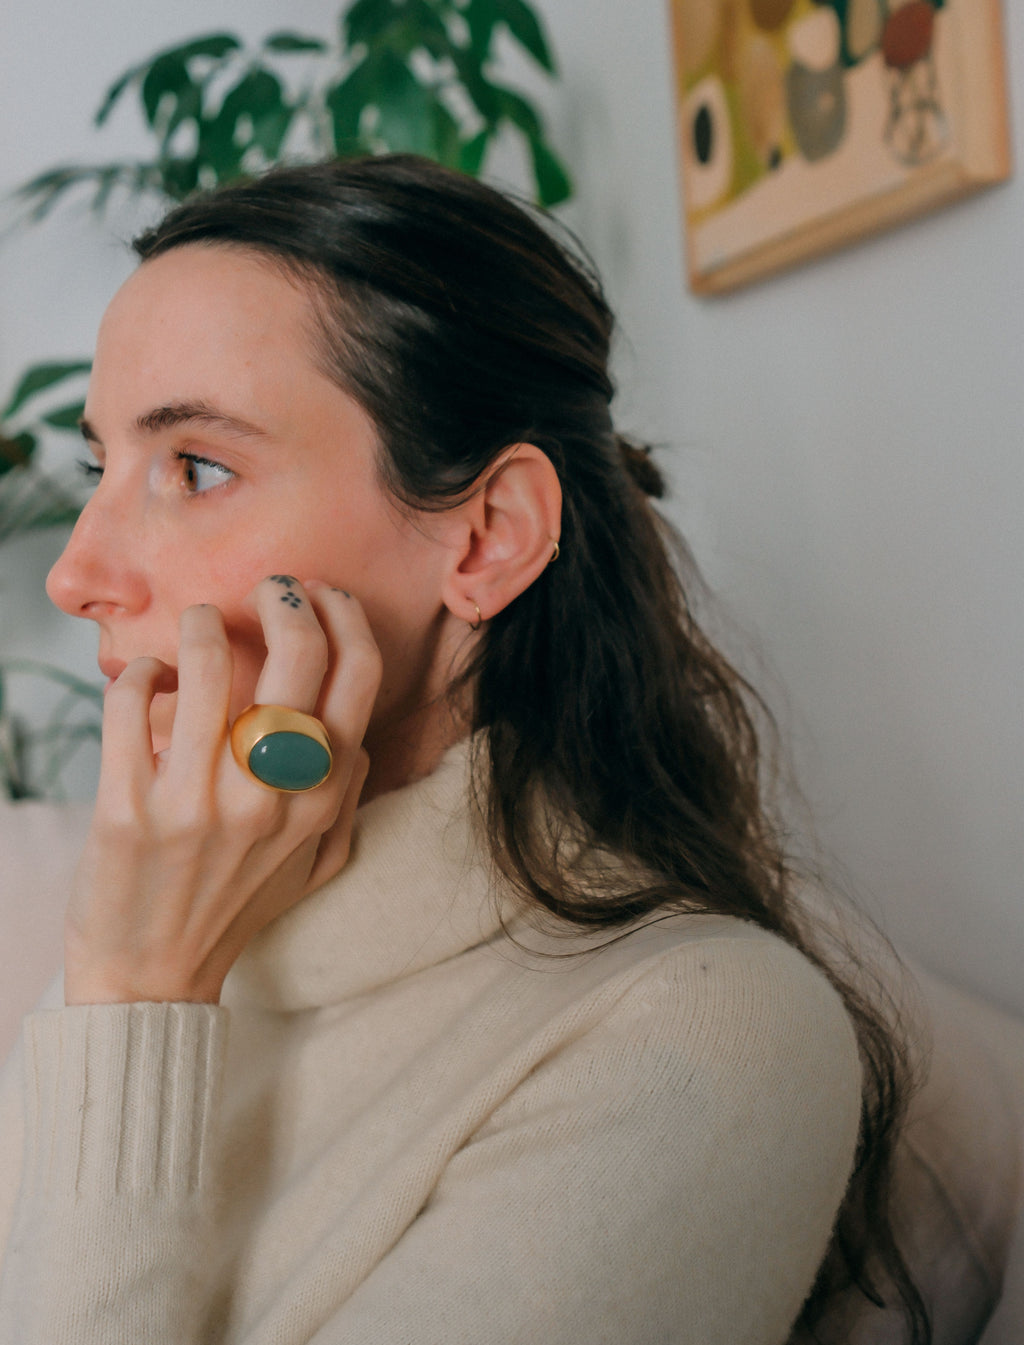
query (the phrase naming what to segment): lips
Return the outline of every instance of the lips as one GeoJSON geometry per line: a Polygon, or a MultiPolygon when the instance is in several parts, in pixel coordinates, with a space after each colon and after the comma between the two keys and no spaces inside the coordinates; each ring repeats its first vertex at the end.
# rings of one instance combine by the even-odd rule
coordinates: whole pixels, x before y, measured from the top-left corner
{"type": "Polygon", "coordinates": [[[108,679],[103,691],[108,690],[124,670],[127,665],[127,661],[100,657],[97,662],[101,673],[108,679]]]}
{"type": "MultiPolygon", "coordinates": [[[[101,673],[108,679],[105,689],[106,691],[118,679],[128,665],[128,660],[102,656],[97,661],[101,673]]],[[[165,692],[158,692],[156,695],[169,694],[165,692]]]]}

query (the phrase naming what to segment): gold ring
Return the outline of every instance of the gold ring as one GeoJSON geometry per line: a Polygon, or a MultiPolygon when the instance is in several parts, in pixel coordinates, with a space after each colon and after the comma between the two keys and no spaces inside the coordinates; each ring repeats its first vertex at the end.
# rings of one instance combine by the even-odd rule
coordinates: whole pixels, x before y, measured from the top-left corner
{"type": "Polygon", "coordinates": [[[230,733],[232,751],[238,765],[262,785],[275,791],[292,793],[307,792],[319,786],[329,776],[332,765],[332,750],[329,736],[323,724],[315,717],[284,706],[253,704],[242,712],[234,722],[230,733]]]}

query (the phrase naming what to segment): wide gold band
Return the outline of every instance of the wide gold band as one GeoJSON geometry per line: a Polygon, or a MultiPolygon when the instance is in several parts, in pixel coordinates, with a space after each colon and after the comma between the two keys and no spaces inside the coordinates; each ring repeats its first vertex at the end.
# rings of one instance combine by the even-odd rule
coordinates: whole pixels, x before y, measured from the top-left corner
{"type": "Polygon", "coordinates": [[[285,706],[253,704],[242,712],[234,722],[230,733],[232,751],[238,765],[265,787],[283,792],[307,792],[322,783],[330,773],[332,762],[330,738],[324,725],[315,717],[285,706]],[[276,763],[263,760],[273,746],[276,763]],[[267,743],[276,735],[288,735],[271,744],[267,743]],[[317,746],[310,749],[300,740],[308,740],[317,746]],[[310,756],[311,760],[297,760],[297,755],[310,756]],[[296,754],[295,747],[303,749],[301,754],[296,754]],[[294,767],[289,763],[289,756],[294,760],[294,767]]]}

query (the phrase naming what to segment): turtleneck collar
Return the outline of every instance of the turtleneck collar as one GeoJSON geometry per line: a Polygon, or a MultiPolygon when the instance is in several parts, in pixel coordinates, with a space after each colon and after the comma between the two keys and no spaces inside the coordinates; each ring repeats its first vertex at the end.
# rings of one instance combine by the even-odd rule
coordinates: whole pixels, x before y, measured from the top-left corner
{"type": "Polygon", "coordinates": [[[469,793],[471,741],[453,746],[429,777],[378,797],[357,811],[350,859],[342,871],[275,921],[249,947],[233,969],[225,985],[224,1003],[258,1002],[276,1010],[294,1011],[334,1004],[440,962],[493,937],[501,927],[501,910],[490,875],[490,855],[478,826],[469,793]]]}

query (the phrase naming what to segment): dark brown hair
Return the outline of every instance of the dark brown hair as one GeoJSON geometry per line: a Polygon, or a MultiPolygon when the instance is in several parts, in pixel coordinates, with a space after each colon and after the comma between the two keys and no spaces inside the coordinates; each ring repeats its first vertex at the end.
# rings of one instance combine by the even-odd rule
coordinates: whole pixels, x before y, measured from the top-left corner
{"type": "Polygon", "coordinates": [[[855,1167],[830,1250],[799,1323],[810,1330],[835,1290],[856,1283],[872,1301],[901,1303],[914,1345],[930,1339],[926,1314],[893,1239],[888,1208],[894,1144],[906,1096],[906,1065],[896,1036],[875,1004],[821,950],[793,895],[786,851],[762,801],[762,758],[756,725],[764,709],[749,687],[701,631],[681,580],[687,569],[648,496],[661,494],[662,480],[645,450],[617,436],[611,420],[608,357],[613,321],[597,278],[578,248],[556,238],[554,225],[482,184],[409,155],[286,168],[187,202],[135,243],[142,260],[188,244],[223,244],[252,250],[307,282],[317,312],[317,353],[326,372],[364,407],[380,434],[380,475],[395,497],[418,509],[438,509],[464,495],[506,447],[522,441],[541,446],[558,471],[563,493],[561,556],[524,594],[487,624],[465,680],[472,693],[474,727],[488,729],[484,789],[494,857],[523,897],[574,925],[612,929],[674,910],[726,913],[774,931],[822,968],[842,997],[858,1035],[864,1072],[861,1129],[855,1167]],[[622,858],[642,882],[584,882],[562,859],[565,841],[581,837],[622,858]],[[544,827],[530,801],[545,802],[544,827]]]}

